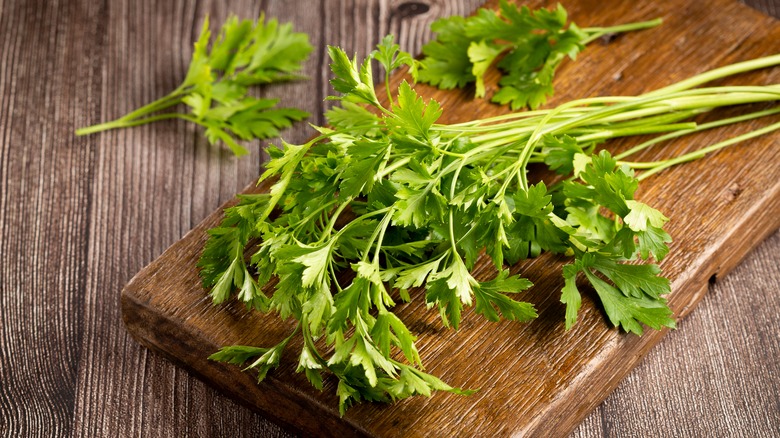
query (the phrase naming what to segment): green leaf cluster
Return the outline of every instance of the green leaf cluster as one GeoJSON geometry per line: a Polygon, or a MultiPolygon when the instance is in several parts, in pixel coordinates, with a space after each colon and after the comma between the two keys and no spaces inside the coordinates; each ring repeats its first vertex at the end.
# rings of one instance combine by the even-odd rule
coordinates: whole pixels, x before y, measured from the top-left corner
{"type": "Polygon", "coordinates": [[[77,130],[77,134],[82,135],[110,129],[135,126],[159,120],[175,118],[183,119],[202,126],[210,143],[223,142],[235,155],[245,155],[248,151],[238,141],[278,137],[280,130],[306,118],[310,114],[295,108],[278,108],[279,99],[259,98],[249,95],[250,87],[298,79],[300,70],[312,49],[306,34],[293,31],[291,23],[280,24],[276,19],[267,20],[262,16],[256,21],[239,19],[232,15],[223,25],[216,38],[212,40],[208,17],[204,21],[200,34],[195,44],[188,71],[182,83],[170,94],[113,121],[77,130]],[[190,113],[163,111],[185,104],[190,113]]]}
{"type": "Polygon", "coordinates": [[[576,273],[582,273],[596,291],[612,324],[640,335],[643,331],[641,323],[658,330],[664,327],[675,328],[675,322],[663,296],[670,293],[669,280],[660,276],[660,268],[655,264],[629,264],[636,260],[653,258],[659,262],[668,254],[671,238],[662,228],[669,219],[657,210],[633,199],[638,183],[631,169],[625,166],[619,166],[607,151],[602,151],[597,155],[593,155],[579,174],[578,180],[570,180],[563,183],[562,193],[566,196],[565,207],[575,259],[573,263],[564,267],[565,286],[560,300],[567,305],[566,325],[569,329],[575,322],[581,299],[576,283],[576,273]]]}
{"type": "Polygon", "coordinates": [[[568,14],[559,3],[556,8],[531,10],[526,6],[519,7],[505,0],[500,0],[498,10],[482,8],[474,15],[466,18],[458,16],[439,19],[432,24],[431,29],[436,35],[436,39],[424,45],[418,76],[420,81],[445,89],[462,88],[471,83],[475,83],[475,96],[481,98],[486,96],[485,74],[491,66],[496,65],[502,74],[498,90],[491,98],[494,103],[507,104],[514,110],[526,107],[534,109],[544,104],[553,93],[553,82],[555,71],[566,57],[574,59],[586,44],[607,33],[639,29],[657,24],[656,22],[640,23],[614,28],[579,29],[573,22],[567,26],[568,14]]]}

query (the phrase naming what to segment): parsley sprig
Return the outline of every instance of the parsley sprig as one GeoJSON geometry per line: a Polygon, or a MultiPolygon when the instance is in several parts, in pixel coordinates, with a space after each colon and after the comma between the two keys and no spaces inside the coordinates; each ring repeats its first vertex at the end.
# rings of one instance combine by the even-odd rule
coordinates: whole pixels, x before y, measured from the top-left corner
{"type": "Polygon", "coordinates": [[[228,346],[210,358],[248,366],[262,378],[280,363],[282,352],[294,335],[303,338],[297,366],[317,388],[323,388],[323,372],[336,377],[341,414],[354,402],[395,400],[440,391],[468,394],[423,371],[415,336],[393,310],[397,302],[412,300],[411,290],[420,289],[428,306],[439,311],[443,325],[457,329],[467,306],[489,320],[529,321],[538,316],[533,304],[519,298],[533,283],[506,268],[547,250],[571,258],[563,268],[562,302],[566,305],[565,327],[574,326],[582,300],[578,277],[592,285],[611,323],[629,332],[676,327],[665,298],[671,287],[657,264],[669,253],[666,215],[635,197],[640,180],[669,166],[698,158],[734,143],[780,129],[779,123],[679,156],[651,163],[627,161],[630,156],[655,143],[654,139],[616,156],[596,146],[613,138],[653,133],[660,134],[658,141],[780,112],[777,107],[700,125],[687,120],[721,106],[779,100],[780,85],[695,88],[708,81],[780,63],[779,55],[724,67],[642,96],[602,97],[577,100],[550,110],[530,111],[451,125],[437,124],[444,110],[435,100],[425,101],[406,80],[394,89],[387,107],[377,98],[371,61],[376,59],[387,72],[405,65],[415,68],[415,61],[388,37],[362,63],[335,47],[328,48],[339,105],[327,113],[329,127],[319,127],[319,136],[302,145],[283,144],[283,149],[268,148],[271,158],[261,179],[274,181],[268,193],[240,196],[238,204],[227,209],[222,224],[211,231],[199,264],[203,283],[217,304],[235,296],[252,308],[299,321],[291,336],[272,347],[228,346]],[[529,180],[528,165],[538,162],[562,175],[559,183],[529,180]],[[475,276],[470,272],[483,250],[496,267],[492,279],[475,276]]]}
{"type": "Polygon", "coordinates": [[[247,95],[251,86],[287,81],[300,78],[299,71],[312,49],[306,34],[294,32],[290,23],[281,24],[275,19],[265,20],[263,15],[256,21],[242,20],[232,15],[223,25],[216,40],[209,46],[211,35],[208,18],[205,19],[199,37],[195,43],[192,57],[185,79],[173,92],[116,120],[76,130],[76,135],[85,135],[112,129],[130,127],[167,119],[182,119],[204,127],[206,136],[212,145],[221,140],[235,155],[245,155],[248,151],[237,141],[269,138],[278,136],[280,130],[308,117],[309,113],[293,108],[277,108],[278,99],[258,98],[247,95]],[[185,103],[190,113],[175,112],[161,112],[185,103]]]}
{"type": "Polygon", "coordinates": [[[573,59],[587,44],[607,35],[655,27],[661,23],[660,19],[608,27],[579,28],[573,22],[567,26],[568,14],[560,4],[554,9],[540,9],[533,11],[526,6],[520,7],[502,0],[498,11],[482,8],[474,15],[469,17],[454,16],[437,20],[430,27],[438,36],[423,47],[423,53],[418,80],[445,89],[462,88],[474,82],[476,97],[484,97],[486,93],[484,75],[495,62],[503,74],[499,82],[499,90],[490,98],[494,103],[507,104],[514,110],[526,107],[534,109],[544,104],[553,93],[553,80],[556,69],[567,56],[573,59]]]}

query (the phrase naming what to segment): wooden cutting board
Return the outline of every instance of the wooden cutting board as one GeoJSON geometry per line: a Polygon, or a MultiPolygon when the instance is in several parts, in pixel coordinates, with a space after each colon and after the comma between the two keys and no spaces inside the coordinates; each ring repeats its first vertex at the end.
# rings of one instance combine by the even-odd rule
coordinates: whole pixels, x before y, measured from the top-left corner
{"type": "MultiPolygon", "coordinates": [[[[589,293],[585,294],[578,324],[571,331],[564,331],[564,306],[558,301],[563,281],[560,273],[561,257],[545,255],[512,267],[537,285],[522,298],[535,304],[540,318],[530,323],[488,322],[468,309],[458,332],[442,328],[437,311],[427,311],[419,292],[411,303],[397,306],[398,314],[419,337],[418,346],[427,370],[455,386],[481,389],[468,398],[444,393],[428,398],[418,397],[391,405],[367,403],[351,408],[343,418],[339,417],[333,379],[326,379],[324,391],[314,390],[302,375],[295,374],[297,345],[291,345],[280,367],[258,385],[252,375],[230,365],[208,361],[207,356],[226,344],[271,346],[287,335],[292,326],[272,316],[246,312],[241,304],[214,307],[200,284],[195,264],[207,237],[204,231],[220,222],[221,210],[215,212],[134,277],[122,292],[123,317],[129,331],[141,344],[169,358],[236,399],[293,430],[315,436],[554,436],[567,434],[605,398],[666,332],[649,331],[642,337],[625,334],[609,326],[589,293]]],[[[592,44],[573,62],[567,62],[560,68],[551,105],[586,96],[642,93],[722,65],[780,52],[780,28],[778,22],[732,0],[655,2],[580,0],[565,2],[571,19],[583,27],[617,24],[663,17],[663,26],[592,44]]],[[[670,305],[679,319],[687,315],[706,293],[709,279],[726,274],[747,252],[780,226],[780,136],[774,133],[662,173],[642,183],[638,198],[670,216],[669,231],[675,240],[661,267],[672,282],[670,305]]],[[[438,100],[446,111],[442,122],[454,122],[503,113],[507,109],[471,99],[473,91],[442,91],[420,86],[418,92],[438,100]]],[[[637,159],[651,160],[683,153],[779,120],[774,118],[705,133],[652,149],[637,159]]],[[[780,83],[780,68],[740,76],[721,84],[780,83]]],[[[610,150],[620,150],[644,140],[638,138],[606,144],[610,150]]],[[[476,267],[477,276],[489,263],[484,259],[476,267]]],[[[529,7],[549,6],[549,2],[533,1],[529,7]]],[[[267,190],[267,185],[247,188],[247,192],[267,190]]],[[[735,114],[740,110],[720,110],[719,116],[735,114]]],[[[495,72],[488,81],[495,84],[495,72]]]]}

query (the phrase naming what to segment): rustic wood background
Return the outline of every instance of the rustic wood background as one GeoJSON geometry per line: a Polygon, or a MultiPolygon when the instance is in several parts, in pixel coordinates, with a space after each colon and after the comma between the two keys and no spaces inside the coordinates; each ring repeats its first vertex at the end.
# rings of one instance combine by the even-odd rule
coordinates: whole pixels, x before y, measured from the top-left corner
{"type": "MultiPolygon", "coordinates": [[[[436,17],[469,13],[481,3],[477,0],[403,2],[390,0],[252,1],[46,1],[0,0],[0,281],[0,436],[289,436],[285,432],[133,342],[122,325],[118,301],[120,288],[140,269],[258,175],[263,158],[256,150],[250,158],[234,159],[230,153],[209,147],[195,127],[173,121],[83,138],[72,136],[74,128],[116,117],[172,90],[185,74],[192,42],[206,13],[218,24],[230,13],[250,18],[264,11],[309,33],[316,50],[306,68],[313,81],[277,86],[267,92],[285,97],[285,102],[321,115],[328,88],[324,44],[339,44],[350,52],[366,53],[385,33],[395,33],[404,48],[415,53],[429,37],[428,26],[436,17]]],[[[727,277],[714,282],[707,297],[572,435],[576,436],[761,436],[780,431],[780,321],[780,233],[775,233],[727,277]]],[[[745,2],[773,16],[780,16],[779,0],[751,0],[745,2]]],[[[313,133],[300,125],[284,135],[291,141],[302,141],[313,133]]]]}

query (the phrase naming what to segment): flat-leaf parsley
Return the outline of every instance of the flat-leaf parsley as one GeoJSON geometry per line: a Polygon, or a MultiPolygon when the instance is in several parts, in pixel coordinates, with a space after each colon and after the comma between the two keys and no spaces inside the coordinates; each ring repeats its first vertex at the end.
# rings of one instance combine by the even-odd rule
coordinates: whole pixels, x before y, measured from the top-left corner
{"type": "Polygon", "coordinates": [[[469,17],[454,16],[437,20],[430,27],[437,34],[436,39],[424,45],[418,80],[445,89],[462,88],[474,82],[476,97],[484,97],[486,93],[484,75],[494,62],[502,73],[498,90],[492,97],[493,102],[507,104],[514,110],[527,107],[534,109],[544,104],[553,93],[553,79],[556,69],[566,57],[573,59],[589,43],[607,35],[649,28],[661,24],[661,19],[608,27],[580,28],[573,23],[567,25],[568,14],[560,4],[554,9],[540,9],[533,11],[525,6],[519,8],[505,0],[501,0],[498,11],[482,8],[474,15],[469,17]]]}
{"type": "Polygon", "coordinates": [[[164,119],[183,119],[203,127],[210,143],[224,142],[235,155],[244,155],[248,151],[237,141],[269,138],[278,136],[280,130],[308,117],[308,113],[294,108],[277,108],[278,99],[258,98],[247,95],[250,86],[286,81],[299,78],[299,71],[312,49],[306,34],[294,32],[290,23],[280,24],[275,18],[267,21],[262,17],[255,22],[231,16],[223,25],[216,40],[209,45],[211,35],[208,17],[204,22],[199,38],[195,43],[192,57],[185,79],[173,92],[116,120],[76,130],[76,135],[85,135],[112,129],[136,126],[164,119]],[[163,111],[184,103],[189,109],[189,113],[163,111]]]}
{"type": "Polygon", "coordinates": [[[321,389],[324,371],[336,377],[341,412],[357,401],[390,401],[440,390],[468,394],[423,371],[415,335],[392,310],[397,301],[410,301],[412,288],[422,288],[427,305],[438,310],[443,324],[458,329],[465,308],[471,306],[488,320],[530,321],[538,315],[533,305],[522,300],[522,292],[532,286],[530,280],[510,273],[506,266],[548,251],[571,257],[564,269],[561,301],[566,305],[565,326],[575,325],[581,301],[578,276],[592,285],[611,323],[633,333],[676,326],[665,299],[671,287],[656,263],[669,253],[665,214],[635,198],[640,181],[671,165],[693,160],[734,143],[780,129],[779,123],[667,160],[647,163],[627,161],[628,156],[655,143],[654,139],[616,156],[596,146],[612,138],[653,133],[669,138],[780,112],[777,107],[702,125],[684,121],[719,106],[779,100],[780,85],[695,88],[703,83],[746,71],[780,64],[780,54],[717,69],[666,88],[635,97],[597,97],[570,102],[554,109],[511,114],[447,126],[436,122],[445,110],[435,100],[425,100],[405,80],[395,90],[387,107],[378,100],[370,60],[377,60],[387,71],[416,62],[388,38],[365,60],[350,59],[340,48],[329,47],[339,105],[327,114],[329,127],[319,127],[319,136],[304,144],[268,149],[271,159],[261,179],[275,178],[269,193],[240,196],[238,204],[227,209],[222,224],[212,230],[199,263],[203,283],[217,304],[234,295],[252,308],[299,321],[289,337],[272,347],[227,346],[210,358],[249,365],[261,379],[280,362],[281,352],[295,334],[303,338],[297,369],[321,389]],[[538,162],[563,175],[556,184],[529,180],[528,165],[538,162]],[[494,278],[486,281],[470,273],[483,250],[495,265],[494,278]],[[274,276],[279,281],[265,292],[262,287],[274,276]],[[248,259],[243,254],[255,247],[248,259]]]}

